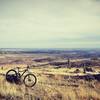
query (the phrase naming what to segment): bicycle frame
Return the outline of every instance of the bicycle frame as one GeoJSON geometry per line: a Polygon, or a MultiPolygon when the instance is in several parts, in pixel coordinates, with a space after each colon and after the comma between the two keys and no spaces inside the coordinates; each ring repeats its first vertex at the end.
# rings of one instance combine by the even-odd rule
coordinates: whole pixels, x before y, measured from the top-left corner
{"type": "Polygon", "coordinates": [[[19,74],[21,78],[27,71],[29,74],[29,68],[26,69],[22,71],[18,70],[20,69],[17,67],[18,71],[17,70],[18,76],[19,74]],[[23,73],[21,74],[20,72],[21,72],[23,73]]]}

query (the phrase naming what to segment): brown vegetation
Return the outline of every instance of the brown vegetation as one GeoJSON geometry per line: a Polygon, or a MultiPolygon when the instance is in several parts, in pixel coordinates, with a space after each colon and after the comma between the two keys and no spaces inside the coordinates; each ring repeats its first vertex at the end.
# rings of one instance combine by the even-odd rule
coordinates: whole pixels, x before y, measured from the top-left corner
{"type": "MultiPolygon", "coordinates": [[[[65,67],[55,68],[55,65],[46,64],[47,60],[43,59],[42,62],[38,62],[34,61],[35,57],[38,58],[37,55],[33,55],[35,56],[33,57],[29,55],[10,55],[6,54],[8,55],[3,55],[6,57],[0,60],[4,63],[3,64],[0,62],[1,63],[0,74],[0,100],[100,100],[100,81],[97,79],[100,78],[99,73],[98,74],[95,72],[89,71],[94,74],[94,76],[93,74],[94,79],[89,81],[88,80],[84,80],[87,75],[87,73],[84,74],[83,72],[83,68],[76,68],[74,67],[70,69],[65,67]],[[10,69],[14,68],[18,66],[22,69],[30,63],[36,67],[32,66],[33,67],[29,70],[36,75],[38,80],[37,84],[34,87],[30,88],[24,86],[26,85],[22,84],[18,84],[12,83],[14,84],[7,82],[7,80],[5,78],[5,73],[10,69]],[[46,67],[38,66],[39,65],[43,65],[41,64],[45,64],[45,66],[46,67]],[[26,63],[18,63],[20,60],[24,62],[26,63]],[[10,64],[9,62],[13,62],[11,63],[10,64]],[[2,60],[6,59],[5,60],[5,61],[2,60]],[[7,64],[6,61],[8,62],[8,63],[7,64]],[[8,58],[9,55],[9,60],[8,58]],[[14,60],[13,58],[14,56],[14,60]],[[16,61],[17,63],[15,63],[16,61]],[[7,59],[6,58],[7,56],[7,59]]],[[[100,72],[100,68],[98,67],[93,66],[93,70],[100,72]]],[[[63,60],[59,60],[62,62],[63,62],[63,60]]],[[[47,58],[50,56],[46,56],[47,58]]],[[[40,55],[38,56],[40,57],[40,55]]],[[[42,59],[38,59],[40,60],[42,59]]],[[[73,62],[72,60],[71,62],[73,62]]],[[[60,64],[62,64],[61,62],[60,64]]],[[[66,64],[65,62],[64,64],[66,64]]]]}

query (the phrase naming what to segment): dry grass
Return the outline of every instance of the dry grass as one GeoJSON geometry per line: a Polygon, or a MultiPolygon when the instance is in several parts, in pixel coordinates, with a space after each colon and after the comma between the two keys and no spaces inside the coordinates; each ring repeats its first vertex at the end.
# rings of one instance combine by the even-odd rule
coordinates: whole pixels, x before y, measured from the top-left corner
{"type": "MultiPolygon", "coordinates": [[[[68,69],[61,69],[57,71],[56,70],[58,69],[42,68],[35,68],[33,70],[38,79],[38,81],[36,85],[32,88],[28,88],[23,85],[25,84],[20,85],[12,84],[6,81],[4,76],[0,76],[0,100],[100,100],[100,84],[98,81],[95,86],[93,86],[88,82],[84,82],[84,80],[80,80],[80,81],[74,83],[72,82],[70,83],[66,80],[60,79],[63,78],[59,75],[60,76],[56,76],[56,74],[64,72],[68,69]],[[55,76],[57,77],[52,77],[52,74],[47,74],[50,72],[54,72],[55,76]],[[45,76],[45,72],[49,72],[46,74],[45,76]]],[[[0,69],[0,72],[3,73],[7,71],[6,69],[0,69]]]]}
{"type": "MultiPolygon", "coordinates": [[[[30,70],[37,76],[38,81],[37,83],[34,87],[30,88],[25,87],[25,85],[23,84],[20,85],[12,84],[6,81],[5,76],[0,75],[0,100],[100,100],[100,82],[96,81],[96,83],[95,81],[90,82],[90,83],[83,80],[78,79],[80,80],[74,82],[74,80],[72,79],[68,81],[67,79],[64,79],[64,75],[74,75],[74,73],[72,73],[76,68],[69,69],[67,68],[62,68],[58,69],[52,68],[55,66],[46,65],[48,66],[42,67],[36,67],[30,70]],[[95,82],[95,84],[93,84],[94,82],[95,82]]],[[[1,55],[0,54],[1,58],[0,62],[6,62],[15,60],[15,61],[20,59],[28,62],[32,61],[33,64],[34,62],[34,65],[38,65],[37,63],[31,60],[34,58],[32,57],[36,58],[41,57],[41,58],[45,56],[43,55],[39,55],[35,54],[34,57],[33,55],[29,56],[23,55],[10,55],[6,54],[8,55],[1,55]]],[[[26,64],[7,64],[0,66],[0,74],[4,74],[10,69],[17,67],[17,66],[22,68],[26,66],[26,64]]],[[[100,71],[100,68],[96,68],[97,71],[100,71]]],[[[82,69],[79,70],[82,72],[82,69]]],[[[49,57],[50,55],[46,56],[49,57]]]]}

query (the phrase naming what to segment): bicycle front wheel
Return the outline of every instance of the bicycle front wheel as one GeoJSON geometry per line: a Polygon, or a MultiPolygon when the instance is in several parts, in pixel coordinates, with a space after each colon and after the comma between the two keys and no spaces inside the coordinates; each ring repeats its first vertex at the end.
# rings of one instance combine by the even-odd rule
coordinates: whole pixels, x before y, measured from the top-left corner
{"type": "Polygon", "coordinates": [[[33,74],[27,74],[24,78],[24,84],[28,87],[32,87],[36,84],[37,80],[36,76],[33,74]]]}

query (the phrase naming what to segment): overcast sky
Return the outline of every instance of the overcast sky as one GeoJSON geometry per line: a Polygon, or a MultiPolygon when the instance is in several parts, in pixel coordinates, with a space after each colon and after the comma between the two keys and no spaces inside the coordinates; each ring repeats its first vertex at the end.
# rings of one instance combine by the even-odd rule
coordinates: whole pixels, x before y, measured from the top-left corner
{"type": "Polygon", "coordinates": [[[0,0],[0,48],[100,48],[100,0],[0,0]]]}

